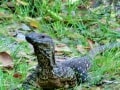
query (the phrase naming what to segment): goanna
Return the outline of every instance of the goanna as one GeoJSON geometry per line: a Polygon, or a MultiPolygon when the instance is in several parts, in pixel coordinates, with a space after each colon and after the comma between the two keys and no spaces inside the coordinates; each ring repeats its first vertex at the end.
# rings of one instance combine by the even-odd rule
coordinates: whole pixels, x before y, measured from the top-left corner
{"type": "Polygon", "coordinates": [[[119,42],[117,43],[110,44],[97,47],[91,50],[90,51],[86,56],[80,57],[76,57],[66,61],[60,62],[59,63],[55,62],[54,51],[54,45],[53,40],[48,36],[43,34],[39,34],[34,32],[27,35],[26,34],[26,39],[29,43],[33,45],[34,50],[36,57],[37,55],[38,64],[34,72],[28,76],[26,80],[23,82],[22,86],[24,90],[31,90],[35,89],[36,90],[38,87],[38,90],[41,88],[44,90],[52,90],[60,88],[69,89],[67,88],[72,88],[79,84],[81,82],[82,82],[86,81],[87,77],[87,72],[90,67],[92,63],[92,59],[98,54],[106,50],[106,49],[110,49],[120,47],[120,43],[119,42]]]}
{"type": "Polygon", "coordinates": [[[54,52],[54,45],[53,41],[49,36],[41,34],[33,33],[29,33],[31,34],[26,35],[26,40],[33,45],[34,50],[36,57],[37,55],[38,64],[34,72],[28,76],[26,80],[24,81],[22,85],[23,89],[27,90],[31,90],[35,89],[36,90],[38,87],[38,90],[41,88],[44,90],[53,90],[57,88],[70,88],[75,86],[76,84],[77,86],[77,80],[76,75],[73,69],[69,67],[60,65],[57,65],[55,61],[54,52]]]}

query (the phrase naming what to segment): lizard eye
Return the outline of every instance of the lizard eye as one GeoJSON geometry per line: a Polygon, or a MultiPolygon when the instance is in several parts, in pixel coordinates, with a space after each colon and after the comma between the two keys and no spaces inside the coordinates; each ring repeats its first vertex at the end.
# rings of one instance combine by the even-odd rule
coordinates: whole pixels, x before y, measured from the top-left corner
{"type": "Polygon", "coordinates": [[[40,37],[45,38],[45,36],[43,35],[40,37]]]}

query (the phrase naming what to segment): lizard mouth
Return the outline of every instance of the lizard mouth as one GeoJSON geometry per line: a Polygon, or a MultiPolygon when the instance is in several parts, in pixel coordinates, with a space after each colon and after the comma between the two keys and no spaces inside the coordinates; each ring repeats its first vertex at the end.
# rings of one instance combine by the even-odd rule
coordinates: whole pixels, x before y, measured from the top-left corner
{"type": "Polygon", "coordinates": [[[25,37],[28,42],[32,44],[34,44],[35,40],[36,40],[35,37],[38,38],[36,37],[37,35],[37,34],[33,32],[28,34],[25,36],[25,37]]]}

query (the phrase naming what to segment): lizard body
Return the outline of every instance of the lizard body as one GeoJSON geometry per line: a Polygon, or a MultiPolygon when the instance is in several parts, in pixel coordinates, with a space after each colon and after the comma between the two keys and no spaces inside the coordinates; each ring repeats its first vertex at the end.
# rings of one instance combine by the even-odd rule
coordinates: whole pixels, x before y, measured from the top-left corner
{"type": "Polygon", "coordinates": [[[36,88],[39,88],[41,87],[46,90],[47,88],[48,90],[53,89],[51,90],[58,88],[67,88],[74,87],[77,83],[76,76],[74,70],[72,68],[60,65],[56,65],[54,55],[54,45],[52,39],[48,36],[42,34],[32,33],[27,35],[26,36],[26,40],[33,45],[35,54],[37,56],[38,64],[38,65],[34,72],[28,76],[26,80],[23,82],[22,87],[26,90],[28,90],[32,87],[30,86],[35,87],[35,89],[36,90],[36,88]]]}
{"type": "Polygon", "coordinates": [[[86,79],[87,75],[87,72],[90,67],[92,63],[92,61],[95,57],[97,55],[105,51],[105,50],[109,50],[115,48],[119,48],[120,46],[120,42],[116,42],[108,44],[100,46],[99,46],[89,51],[88,54],[82,57],[75,57],[70,60],[67,60],[61,63],[62,65],[70,67],[74,69],[79,73],[80,73],[81,77],[81,81],[83,82],[86,81],[87,77],[86,79]]]}
{"type": "Polygon", "coordinates": [[[35,54],[37,56],[38,64],[38,65],[35,71],[30,75],[28,77],[23,83],[22,85],[25,90],[30,90],[28,89],[32,87],[30,86],[34,86],[38,88],[42,87],[44,89],[49,89],[47,90],[53,89],[51,90],[58,88],[70,88],[76,86],[81,81],[86,81],[87,76],[87,72],[90,67],[92,63],[92,59],[98,54],[106,50],[106,49],[110,49],[120,47],[120,43],[115,43],[107,45],[100,46],[93,49],[86,55],[82,57],[78,57],[72,58],[72,59],[57,63],[56,61],[55,63],[54,52],[54,44],[52,40],[49,36],[41,34],[33,33],[29,33],[31,34],[26,35],[26,40],[33,45],[35,54]]]}

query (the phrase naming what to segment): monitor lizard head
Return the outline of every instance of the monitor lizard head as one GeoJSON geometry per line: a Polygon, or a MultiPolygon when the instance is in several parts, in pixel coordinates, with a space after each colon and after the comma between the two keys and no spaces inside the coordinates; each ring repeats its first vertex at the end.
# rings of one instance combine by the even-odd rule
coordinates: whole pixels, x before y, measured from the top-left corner
{"type": "Polygon", "coordinates": [[[49,45],[53,43],[53,42],[51,38],[51,37],[48,36],[44,34],[39,34],[37,33],[33,32],[26,35],[26,40],[34,46],[37,45],[35,46],[40,45],[38,46],[44,45],[42,46],[46,48],[51,46],[49,45]]]}
{"type": "Polygon", "coordinates": [[[29,43],[33,45],[34,50],[36,57],[37,55],[38,63],[39,65],[50,64],[51,66],[55,64],[54,55],[54,44],[52,38],[44,34],[40,34],[33,32],[31,33],[30,33],[26,35],[26,39],[29,43]]]}

